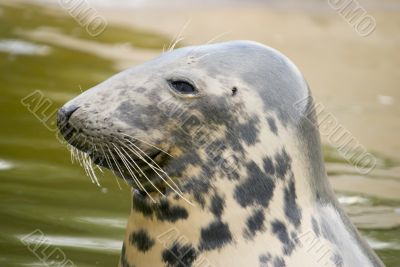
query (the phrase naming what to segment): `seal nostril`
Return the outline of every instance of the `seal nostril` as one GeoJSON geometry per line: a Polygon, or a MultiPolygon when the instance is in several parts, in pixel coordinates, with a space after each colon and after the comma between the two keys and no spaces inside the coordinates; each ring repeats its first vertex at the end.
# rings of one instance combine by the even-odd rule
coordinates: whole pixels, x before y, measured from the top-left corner
{"type": "Polygon", "coordinates": [[[62,107],[58,112],[59,119],[61,119],[64,123],[68,122],[71,117],[73,113],[79,109],[80,108],[74,105],[73,105],[66,107],[62,107]]]}
{"type": "Polygon", "coordinates": [[[67,107],[63,107],[59,110],[58,115],[58,120],[59,124],[65,124],[67,123],[74,112],[80,108],[74,105],[71,105],[67,107]]]}

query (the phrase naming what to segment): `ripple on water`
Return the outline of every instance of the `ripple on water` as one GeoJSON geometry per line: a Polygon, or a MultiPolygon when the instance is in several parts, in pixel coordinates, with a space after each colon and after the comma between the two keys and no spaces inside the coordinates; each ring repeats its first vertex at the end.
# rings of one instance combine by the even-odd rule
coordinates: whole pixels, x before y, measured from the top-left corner
{"type": "Polygon", "coordinates": [[[122,241],[118,240],[99,238],[87,237],[55,236],[47,235],[43,236],[39,234],[35,235],[30,235],[28,240],[26,240],[26,236],[18,235],[17,238],[22,241],[30,244],[39,245],[48,244],[54,247],[66,247],[79,248],[91,250],[111,251],[120,252],[122,245],[122,241]]]}
{"type": "Polygon", "coordinates": [[[370,237],[366,237],[366,239],[369,245],[375,250],[382,250],[389,249],[396,250],[400,250],[400,244],[393,242],[389,242],[381,241],[374,239],[370,237]]]}
{"type": "Polygon", "coordinates": [[[10,162],[0,159],[0,170],[6,170],[10,169],[14,167],[14,165],[10,162]]]}
{"type": "Polygon", "coordinates": [[[43,56],[47,55],[51,52],[51,48],[49,46],[43,45],[39,45],[29,42],[23,40],[13,39],[2,39],[4,40],[0,40],[0,52],[4,52],[15,55],[34,55],[43,56]]]}
{"type": "Polygon", "coordinates": [[[116,228],[125,229],[127,224],[127,218],[110,218],[92,217],[79,217],[75,220],[79,222],[84,222],[94,224],[103,226],[108,227],[112,227],[116,228]]]}
{"type": "Polygon", "coordinates": [[[347,196],[341,195],[343,196],[338,196],[338,199],[339,203],[345,206],[349,205],[362,204],[368,204],[369,202],[369,200],[367,198],[359,196],[347,196]]]}

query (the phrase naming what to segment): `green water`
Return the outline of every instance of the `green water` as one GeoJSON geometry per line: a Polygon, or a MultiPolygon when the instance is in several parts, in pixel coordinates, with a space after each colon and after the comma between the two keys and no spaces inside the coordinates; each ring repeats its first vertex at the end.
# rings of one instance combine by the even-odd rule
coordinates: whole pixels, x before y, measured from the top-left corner
{"type": "MultiPolygon", "coordinates": [[[[64,257],[80,267],[93,266],[116,266],[129,210],[129,189],[124,185],[121,190],[112,176],[107,173],[101,176],[101,187],[94,186],[85,175],[83,169],[76,164],[71,164],[69,153],[57,139],[55,132],[50,130],[21,103],[21,99],[38,89],[52,102],[45,114],[49,114],[68,100],[81,92],[79,88],[87,89],[117,72],[112,62],[91,54],[57,46],[45,41],[37,42],[24,36],[21,31],[31,31],[44,26],[77,38],[110,44],[121,43],[128,43],[138,48],[147,48],[159,51],[169,40],[163,36],[139,30],[108,26],[105,32],[96,38],[92,38],[68,15],[63,16],[40,7],[15,5],[11,6],[0,5],[0,132],[0,266],[47,266],[56,255],[50,253],[60,248],[64,257]],[[44,45],[50,48],[44,55],[32,55],[15,52],[22,41],[31,44],[44,45]],[[20,239],[32,232],[43,235],[50,247],[46,249],[42,246],[27,246],[20,239]],[[13,44],[12,51],[1,51],[1,45],[5,40],[13,44]]],[[[390,229],[374,229],[362,230],[365,235],[386,245],[376,250],[388,266],[396,267],[400,261],[398,239],[400,230],[397,226],[390,229]]],[[[368,198],[368,205],[383,205],[394,208],[400,205],[395,201],[368,198]]],[[[326,160],[336,162],[330,153],[326,160]]]]}

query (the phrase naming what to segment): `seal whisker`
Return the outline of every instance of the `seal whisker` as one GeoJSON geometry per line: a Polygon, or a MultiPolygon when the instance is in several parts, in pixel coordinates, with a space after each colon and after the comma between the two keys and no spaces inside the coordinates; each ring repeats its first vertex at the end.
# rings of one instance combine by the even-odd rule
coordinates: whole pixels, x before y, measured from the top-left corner
{"type": "Polygon", "coordinates": [[[143,156],[137,151],[135,150],[138,150],[147,158],[153,163],[155,164],[153,165],[146,161],[147,164],[151,167],[161,172],[165,173],[159,165],[149,156],[142,150],[137,146],[132,143],[132,142],[128,140],[124,140],[130,143],[131,146],[132,144],[135,148],[132,147],[126,144],[121,141],[119,142],[123,145],[129,149],[136,155],[141,159],[143,159],[143,156]]]}
{"type": "Polygon", "coordinates": [[[108,167],[112,172],[114,174],[114,178],[117,183],[120,190],[122,190],[122,188],[114,171],[112,168],[112,165],[108,156],[105,152],[103,148],[100,145],[100,148],[105,159],[107,163],[108,167]]]}
{"type": "Polygon", "coordinates": [[[72,148],[68,145],[67,144],[67,149],[70,153],[70,158],[72,164],[73,162],[72,148]]]}
{"type": "MultiPolygon", "coordinates": [[[[133,172],[133,171],[129,165],[128,164],[125,158],[121,153],[121,152],[115,149],[114,150],[118,155],[118,156],[121,160],[123,164],[129,173],[132,177],[133,181],[134,180],[138,187],[144,189],[144,187],[140,182],[137,177],[133,172]]],[[[114,147],[114,144],[113,145],[114,147]]]]}
{"type": "Polygon", "coordinates": [[[141,142],[152,147],[157,149],[158,150],[171,157],[174,158],[171,154],[160,148],[156,146],[155,145],[148,142],[140,139],[136,137],[131,136],[124,133],[121,134],[128,137],[129,137],[133,139],[141,142]]]}
{"type": "Polygon", "coordinates": [[[93,183],[94,183],[94,182],[89,169],[85,158],[85,153],[81,151],[79,151],[79,153],[80,159],[82,163],[82,167],[84,168],[86,175],[90,178],[93,183]]]}
{"type": "Polygon", "coordinates": [[[228,34],[232,32],[233,31],[226,31],[224,32],[219,34],[212,38],[208,41],[204,44],[209,44],[215,41],[223,36],[228,34]]]}
{"type": "MultiPolygon", "coordinates": [[[[135,148],[130,147],[125,144],[121,142],[121,144],[131,151],[137,156],[144,162],[160,177],[174,192],[178,193],[165,179],[165,178],[161,176],[158,172],[158,171],[161,172],[169,177],[166,172],[161,169],[158,165],[158,164],[153,161],[148,155],[141,150],[143,154],[158,166],[158,168],[154,167],[154,165],[150,164],[141,154],[136,151],[135,152],[135,148]]],[[[177,188],[180,192],[181,192],[176,184],[172,181],[172,182],[177,188]]],[[[136,146],[135,147],[140,150],[141,149],[136,146]]],[[[170,179],[172,180],[171,177],[170,179]]]]}
{"type": "Polygon", "coordinates": [[[133,160],[130,155],[125,152],[127,151],[124,151],[126,155],[125,157],[120,150],[113,144],[113,146],[114,146],[116,150],[117,148],[118,155],[123,157],[126,161],[124,162],[127,162],[138,174],[140,178],[143,175],[139,172],[142,171],[137,166],[133,166],[130,162],[130,161],[134,161],[133,160]]]}
{"type": "MultiPolygon", "coordinates": [[[[158,167],[157,169],[161,172],[167,176],[167,177],[172,183],[181,194],[182,192],[178,186],[173,180],[158,164],[149,156],[142,150],[137,146],[135,144],[128,140],[126,140],[138,150],[143,153],[146,157],[158,167]]],[[[139,158],[141,159],[149,165],[157,174],[171,189],[175,191],[175,190],[160,174],[153,169],[153,165],[148,162],[138,153],[139,158]]],[[[129,150],[129,148],[131,147],[127,146],[129,150]]],[[[123,144],[124,145],[126,146],[127,145],[123,144]]]]}
{"type": "Polygon", "coordinates": [[[78,164],[82,167],[83,167],[83,163],[80,156],[80,151],[76,149],[75,151],[78,164]]]}
{"type": "Polygon", "coordinates": [[[84,152],[82,152],[82,155],[90,177],[93,183],[94,183],[99,186],[100,186],[98,179],[95,173],[93,168],[92,161],[88,154],[84,152]]]}
{"type": "Polygon", "coordinates": [[[169,52],[173,50],[178,43],[184,39],[182,36],[183,33],[186,29],[189,24],[190,24],[191,20],[189,19],[183,26],[178,34],[172,39],[170,43],[167,51],[169,52]]]}
{"type": "Polygon", "coordinates": [[[131,159],[131,158],[124,148],[120,147],[120,148],[131,160],[131,162],[128,161],[128,165],[129,163],[133,168],[132,163],[133,163],[137,168],[140,172],[148,181],[162,196],[165,196],[164,193],[162,193],[159,189],[147,176],[142,170],[135,162],[135,161],[131,159]]]}
{"type": "MultiPolygon", "coordinates": [[[[168,177],[177,188],[178,189],[176,189],[168,183],[169,182],[165,180],[165,178],[160,175],[154,167],[153,169],[153,165],[148,163],[143,157],[140,153],[139,153],[132,147],[127,146],[127,145],[120,141],[120,143],[132,152],[148,165],[163,181],[163,182],[167,184],[169,188],[170,188],[178,195],[189,204],[193,206],[194,206],[192,203],[183,196],[181,191],[179,188],[166,173],[166,172],[162,170],[160,171],[168,176],[168,177]]],[[[136,163],[132,160],[132,161],[140,170],[146,178],[160,194],[164,195],[153,183],[145,174],[136,163]]],[[[146,156],[156,164],[147,154],[142,151],[146,156]]],[[[128,153],[121,147],[122,151],[123,149],[126,154],[128,153]]],[[[138,149],[141,149],[136,146],[138,149]]]]}
{"type": "Polygon", "coordinates": [[[89,158],[88,154],[83,152],[83,156],[90,174],[90,178],[91,178],[93,183],[94,183],[98,186],[100,186],[100,184],[93,168],[92,162],[90,156],[89,158]]]}
{"type": "Polygon", "coordinates": [[[185,38],[181,37],[177,39],[176,39],[172,45],[171,46],[169,50],[170,51],[174,50],[175,46],[180,42],[184,40],[184,39],[185,38]]]}
{"type": "MultiPolygon", "coordinates": [[[[127,163],[126,159],[118,149],[115,145],[116,144],[112,143],[110,144],[115,147],[113,149],[117,154],[118,156],[121,160],[124,165],[127,169],[129,173],[131,175],[138,187],[144,190],[145,190],[144,186],[142,185],[137,177],[133,172],[131,168],[127,163]]],[[[132,166],[135,170],[136,170],[134,166],[132,166]]],[[[119,168],[120,172],[122,171],[119,168]]]]}
{"type": "Polygon", "coordinates": [[[72,148],[72,150],[71,151],[74,162],[77,161],[78,161],[77,155],[78,151],[75,147],[71,146],[72,148]]]}
{"type": "MultiPolygon", "coordinates": [[[[94,148],[94,152],[97,154],[98,151],[96,145],[94,141],[94,139],[92,136],[91,140],[92,138],[92,142],[93,146],[92,147],[94,148]]],[[[100,165],[94,164],[95,167],[102,173],[104,173],[102,169],[98,166],[100,165]]],[[[93,163],[94,163],[92,159],[91,161],[93,163]]]]}
{"type": "Polygon", "coordinates": [[[100,184],[95,172],[93,168],[92,162],[89,156],[85,153],[79,150],[72,146],[67,146],[71,154],[71,161],[73,164],[75,159],[79,164],[85,171],[86,175],[90,177],[91,181],[99,186],[100,186],[100,184]]]}
{"type": "Polygon", "coordinates": [[[96,185],[100,187],[101,185],[97,176],[95,170],[93,166],[96,166],[99,170],[100,168],[96,165],[94,165],[89,156],[87,155],[86,154],[87,158],[87,159],[89,167],[90,170],[94,179],[94,181],[96,184],[96,185]]]}
{"type": "Polygon", "coordinates": [[[115,165],[120,173],[127,186],[129,186],[126,178],[121,170],[119,165],[113,154],[110,149],[110,148],[106,143],[107,150],[109,151],[109,155],[110,155],[115,164],[115,165]]]}
{"type": "MultiPolygon", "coordinates": [[[[183,196],[180,190],[178,191],[171,186],[166,180],[161,177],[164,182],[177,194],[184,200],[189,204],[193,206],[195,205],[183,196]]],[[[167,152],[153,145],[134,137],[128,135],[123,133],[123,135],[127,136],[142,142],[151,146],[157,149],[162,152],[163,152],[172,157],[174,157],[167,152]]],[[[178,189],[179,189],[177,185],[171,180],[173,179],[169,177],[165,171],[163,171],[178,189]]],[[[156,173],[158,174],[157,171],[156,173]]]]}
{"type": "Polygon", "coordinates": [[[140,182],[129,166],[125,159],[124,155],[119,150],[116,145],[112,143],[112,144],[114,147],[116,152],[119,156],[121,160],[122,160],[124,165],[127,169],[129,173],[133,177],[139,188],[142,188],[143,190],[149,197],[154,203],[155,201],[148,192],[145,188],[140,182]]]}
{"type": "Polygon", "coordinates": [[[70,153],[70,158],[72,165],[74,162],[74,157],[73,150],[73,146],[69,145],[67,145],[67,148],[70,153]]]}
{"type": "Polygon", "coordinates": [[[87,170],[85,166],[84,162],[82,158],[82,152],[78,150],[77,153],[78,162],[81,167],[83,167],[83,168],[85,171],[86,175],[88,175],[87,170]]]}
{"type": "Polygon", "coordinates": [[[101,168],[101,167],[96,164],[93,165],[102,173],[104,173],[104,172],[101,168]]]}

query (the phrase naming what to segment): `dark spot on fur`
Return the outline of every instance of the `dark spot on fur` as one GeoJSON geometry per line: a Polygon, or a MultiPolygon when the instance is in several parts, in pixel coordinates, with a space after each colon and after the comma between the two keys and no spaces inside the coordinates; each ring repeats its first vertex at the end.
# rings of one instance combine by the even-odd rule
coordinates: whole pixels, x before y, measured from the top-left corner
{"type": "Polygon", "coordinates": [[[277,257],[274,259],[273,266],[276,267],[286,267],[286,264],[283,258],[279,257],[277,257]]]}
{"type": "Polygon", "coordinates": [[[276,154],[275,157],[276,165],[275,163],[275,168],[276,174],[278,178],[283,179],[286,174],[291,168],[291,159],[284,148],[283,148],[281,153],[276,154]]]}
{"type": "Polygon", "coordinates": [[[272,226],[272,231],[279,239],[282,242],[283,246],[283,251],[285,255],[290,255],[292,252],[295,246],[293,242],[290,238],[286,227],[281,221],[277,220],[276,220],[271,224],[272,226]]]}
{"type": "Polygon", "coordinates": [[[185,192],[192,193],[194,197],[196,202],[200,204],[203,208],[205,204],[205,197],[204,197],[208,192],[211,186],[210,181],[211,180],[204,178],[206,177],[195,177],[191,179],[183,186],[183,191],[185,192]]]}
{"type": "Polygon", "coordinates": [[[188,215],[188,211],[184,208],[176,205],[172,205],[166,200],[161,200],[160,203],[150,203],[149,200],[139,194],[135,193],[133,195],[133,202],[132,209],[139,212],[143,214],[143,216],[153,218],[155,213],[156,218],[163,221],[175,222],[180,219],[187,219],[188,215]]]}
{"type": "Polygon", "coordinates": [[[269,117],[268,119],[267,117],[267,121],[270,129],[275,135],[278,135],[278,129],[276,125],[275,120],[273,118],[269,117]]]}
{"type": "Polygon", "coordinates": [[[202,122],[202,118],[197,115],[199,114],[194,114],[188,113],[184,112],[186,113],[183,113],[180,119],[180,127],[181,131],[182,131],[190,137],[197,133],[197,132],[202,130],[202,127],[204,127],[202,122]]]}
{"type": "Polygon", "coordinates": [[[228,152],[227,155],[222,156],[221,154],[220,159],[216,164],[216,170],[221,172],[221,175],[228,176],[226,177],[230,180],[238,180],[240,177],[238,171],[238,167],[239,159],[237,156],[230,152],[228,152]]]}
{"type": "Polygon", "coordinates": [[[247,229],[246,229],[244,234],[246,238],[251,238],[255,236],[256,232],[262,231],[266,228],[264,228],[265,215],[263,210],[261,209],[257,209],[259,210],[255,210],[252,215],[249,216],[246,221],[246,225],[247,229]]]}
{"type": "Polygon", "coordinates": [[[234,194],[235,198],[242,207],[246,207],[250,205],[258,204],[264,206],[262,207],[267,207],[273,195],[275,185],[272,178],[262,172],[256,163],[252,162],[247,165],[247,171],[248,177],[245,181],[240,184],[236,186],[234,194]]]}
{"type": "Polygon", "coordinates": [[[245,155],[245,151],[243,146],[240,141],[240,140],[235,132],[228,131],[226,134],[225,141],[228,145],[229,148],[236,153],[237,153],[243,156],[245,155]]]}
{"type": "Polygon", "coordinates": [[[240,178],[240,177],[239,173],[235,170],[233,171],[227,171],[226,174],[228,179],[231,180],[239,180],[240,178]]]}
{"type": "MultiPolygon", "coordinates": [[[[153,116],[150,120],[149,114],[155,114],[160,113],[155,106],[145,106],[138,103],[134,103],[134,102],[130,100],[122,101],[115,111],[115,116],[118,116],[119,119],[128,124],[133,126],[137,129],[140,129],[144,131],[151,131],[151,126],[158,122],[153,121],[153,116]]],[[[110,122],[109,124],[111,128],[114,123],[110,122]]],[[[162,117],[161,117],[156,119],[158,120],[162,117]]]]}
{"type": "Polygon", "coordinates": [[[175,222],[180,219],[187,219],[188,215],[188,211],[184,208],[179,206],[173,206],[166,200],[162,200],[157,206],[155,210],[156,216],[159,220],[164,221],[175,222]]]}
{"type": "Polygon", "coordinates": [[[165,262],[167,267],[191,267],[193,263],[196,259],[197,255],[196,249],[190,244],[182,245],[178,242],[174,242],[169,248],[164,250],[162,253],[162,258],[163,262],[165,262]]]}
{"type": "Polygon", "coordinates": [[[293,176],[289,182],[288,186],[284,189],[285,212],[285,214],[291,223],[296,227],[300,226],[301,218],[301,208],[297,205],[296,201],[297,197],[296,192],[294,180],[293,176]]]}
{"type": "Polygon", "coordinates": [[[215,167],[215,162],[211,159],[209,158],[206,163],[202,166],[201,165],[201,170],[200,179],[207,180],[211,180],[217,170],[215,167]]]}
{"type": "Polygon", "coordinates": [[[212,250],[216,248],[220,248],[229,243],[232,241],[232,237],[228,224],[222,222],[218,220],[211,223],[205,228],[201,228],[201,237],[199,247],[200,250],[212,250]]]}
{"type": "Polygon", "coordinates": [[[297,233],[297,232],[292,231],[290,234],[291,238],[294,243],[294,244],[298,244],[299,242],[299,237],[297,233]]]}
{"type": "Polygon", "coordinates": [[[335,265],[335,267],[342,267],[344,266],[343,259],[339,254],[335,253],[336,254],[332,255],[331,259],[335,265]]]}
{"type": "Polygon", "coordinates": [[[208,157],[209,157],[212,159],[216,158],[216,157],[220,156],[220,153],[226,149],[226,146],[224,140],[215,140],[213,141],[205,147],[205,151],[208,157]]]}
{"type": "Polygon", "coordinates": [[[320,236],[320,229],[318,223],[314,217],[313,216],[311,221],[312,225],[312,228],[314,233],[317,237],[320,236]]]}
{"type": "Polygon", "coordinates": [[[275,173],[275,169],[272,161],[269,157],[265,157],[263,160],[264,169],[265,173],[269,174],[270,175],[274,175],[275,173]]]}
{"type": "Polygon", "coordinates": [[[211,199],[210,210],[217,218],[220,218],[223,212],[224,206],[225,206],[225,202],[223,198],[217,194],[214,194],[211,199]]]}
{"type": "Polygon", "coordinates": [[[245,141],[247,145],[254,145],[257,139],[258,134],[259,130],[258,124],[260,122],[258,117],[254,117],[249,119],[246,123],[242,124],[239,125],[238,128],[240,136],[241,139],[245,141]]]}
{"type": "Polygon", "coordinates": [[[335,230],[330,227],[329,218],[327,218],[321,217],[320,226],[321,233],[323,237],[324,237],[333,243],[339,243],[340,241],[337,237],[335,233],[335,230]]]}
{"type": "Polygon", "coordinates": [[[135,246],[138,250],[142,252],[146,252],[153,246],[155,242],[154,239],[151,238],[146,230],[141,229],[139,230],[134,232],[130,235],[129,240],[131,244],[135,246]]]}
{"type": "Polygon", "coordinates": [[[259,259],[260,267],[268,267],[270,266],[269,263],[271,261],[272,257],[270,253],[265,253],[267,254],[261,254],[259,257],[259,259]]]}
{"type": "Polygon", "coordinates": [[[151,203],[149,203],[145,197],[144,197],[139,193],[133,193],[132,202],[132,209],[141,213],[146,217],[151,217],[153,214],[153,209],[151,203]]]}
{"type": "MultiPolygon", "coordinates": [[[[188,166],[190,165],[195,166],[202,165],[202,160],[199,155],[195,149],[192,149],[192,151],[184,154],[172,162],[167,166],[165,170],[170,176],[175,176],[173,175],[179,176],[181,175],[180,171],[184,170],[188,166]]],[[[186,144],[184,145],[188,146],[191,144],[186,144]]]]}

